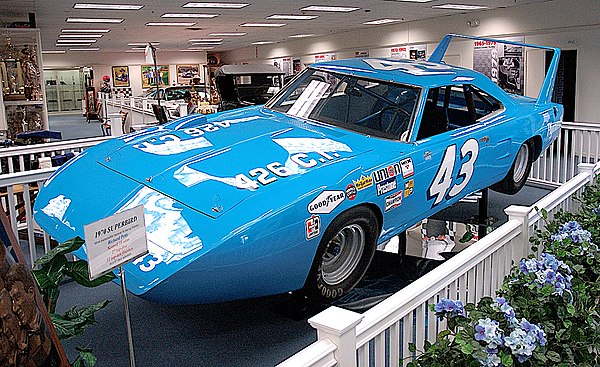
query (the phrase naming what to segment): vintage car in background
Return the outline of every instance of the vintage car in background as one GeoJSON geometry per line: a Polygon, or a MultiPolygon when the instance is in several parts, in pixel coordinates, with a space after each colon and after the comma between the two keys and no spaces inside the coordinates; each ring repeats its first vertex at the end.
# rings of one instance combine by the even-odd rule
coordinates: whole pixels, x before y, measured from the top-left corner
{"type": "MultiPolygon", "coordinates": [[[[119,137],[86,150],[65,164],[44,183],[34,204],[35,221],[60,242],[84,234],[83,226],[141,203],[144,207],[149,253],[125,266],[128,288],[132,293],[157,302],[184,304],[224,301],[302,290],[316,299],[332,300],[347,293],[363,278],[378,245],[471,193],[489,187],[507,193],[516,193],[525,183],[532,163],[556,137],[561,127],[563,107],[550,101],[558,64],[559,49],[523,44],[555,53],[537,99],[508,94],[482,74],[464,68],[450,66],[441,62],[452,36],[446,36],[427,61],[358,58],[312,64],[265,104],[205,116],[193,114],[154,128],[119,137]]],[[[76,256],[87,257],[84,248],[76,256]]]]}
{"type": "Polygon", "coordinates": [[[262,64],[248,64],[246,65],[225,65],[219,68],[215,74],[215,83],[220,99],[219,110],[224,111],[247,106],[264,104],[278,91],[280,90],[283,84],[283,76],[284,72],[272,65],[262,64]]]}
{"type": "Polygon", "coordinates": [[[136,107],[152,111],[152,104],[157,104],[159,99],[161,101],[161,105],[165,106],[168,112],[171,117],[178,116],[176,111],[177,111],[179,103],[184,103],[184,96],[186,92],[196,96],[199,100],[206,100],[208,96],[205,85],[202,84],[193,86],[189,85],[162,87],[158,88],[158,94],[156,88],[147,89],[140,97],[135,99],[136,107]]]}

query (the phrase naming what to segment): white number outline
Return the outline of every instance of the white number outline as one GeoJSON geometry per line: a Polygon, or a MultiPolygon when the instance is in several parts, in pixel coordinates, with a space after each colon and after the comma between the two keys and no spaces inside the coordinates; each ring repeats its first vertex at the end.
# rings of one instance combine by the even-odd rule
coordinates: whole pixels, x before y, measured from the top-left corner
{"type": "Polygon", "coordinates": [[[461,163],[456,179],[452,179],[456,162],[456,144],[452,144],[446,148],[443,158],[434,178],[427,191],[427,200],[435,199],[432,207],[440,204],[443,199],[450,199],[458,195],[466,187],[474,173],[474,166],[479,153],[479,145],[476,139],[470,138],[462,144],[460,151],[460,159],[461,163]],[[456,183],[459,179],[463,179],[460,183],[456,183]],[[466,157],[468,159],[463,162],[466,157]]]}

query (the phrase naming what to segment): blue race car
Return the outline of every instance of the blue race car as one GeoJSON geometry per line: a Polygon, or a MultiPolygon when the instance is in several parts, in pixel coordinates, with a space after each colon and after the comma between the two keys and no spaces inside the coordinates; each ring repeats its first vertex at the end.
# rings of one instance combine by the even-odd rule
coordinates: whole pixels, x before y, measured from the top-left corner
{"type": "MultiPolygon", "coordinates": [[[[524,185],[533,160],[554,140],[559,132],[564,108],[550,101],[560,50],[532,45],[511,44],[546,49],[555,52],[538,99],[507,94],[487,77],[468,69],[446,65],[441,60],[453,35],[445,37],[427,62],[370,58],[332,61],[311,65],[276,94],[267,104],[211,115],[190,115],[161,126],[116,138],[86,150],[66,164],[44,183],[34,205],[35,221],[60,242],[84,234],[83,226],[121,211],[143,204],[150,253],[125,266],[128,290],[137,295],[158,302],[181,304],[216,302],[275,294],[301,289],[317,298],[333,299],[350,291],[365,274],[377,246],[470,193],[488,187],[507,193],[515,193],[524,185]]],[[[76,256],[86,258],[84,247],[76,256]]]]}

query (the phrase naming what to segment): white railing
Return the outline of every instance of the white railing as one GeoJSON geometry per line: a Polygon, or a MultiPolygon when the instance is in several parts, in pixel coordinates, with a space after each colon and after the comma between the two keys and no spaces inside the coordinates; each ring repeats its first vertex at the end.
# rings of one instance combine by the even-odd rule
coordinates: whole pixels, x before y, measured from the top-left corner
{"type": "Polygon", "coordinates": [[[435,342],[437,333],[445,327],[444,321],[439,321],[429,310],[429,306],[438,302],[442,298],[460,299],[466,302],[475,302],[483,296],[492,296],[510,270],[511,262],[519,259],[529,253],[529,238],[537,226],[541,226],[543,221],[537,208],[547,209],[550,219],[559,209],[574,210],[579,204],[572,198],[581,193],[586,185],[595,180],[596,175],[600,173],[600,162],[595,165],[582,163],[579,167],[580,173],[531,207],[511,206],[505,210],[509,217],[508,222],[422,277],[362,314],[335,307],[331,307],[309,319],[309,323],[317,330],[317,341],[304,350],[279,364],[280,367],[301,366],[339,366],[344,367],[365,366],[395,366],[408,363],[414,356],[408,349],[408,343],[414,343],[421,349],[425,341],[435,342]],[[336,363],[329,358],[332,352],[336,363]],[[331,351],[331,343],[335,344],[335,350],[331,351]]]}
{"type": "Polygon", "coordinates": [[[530,182],[544,185],[557,186],[568,181],[575,176],[578,164],[581,163],[597,163],[600,159],[600,124],[596,124],[576,122],[564,122],[558,137],[548,149],[542,153],[538,160],[533,164],[529,178],[530,182]]]}
{"type": "Polygon", "coordinates": [[[31,162],[43,157],[53,157],[59,155],[64,155],[69,152],[76,154],[91,146],[93,146],[110,138],[111,137],[96,137],[91,138],[66,141],[62,141],[22,146],[17,146],[0,149],[0,172],[5,173],[21,172],[31,170],[31,162]]]}

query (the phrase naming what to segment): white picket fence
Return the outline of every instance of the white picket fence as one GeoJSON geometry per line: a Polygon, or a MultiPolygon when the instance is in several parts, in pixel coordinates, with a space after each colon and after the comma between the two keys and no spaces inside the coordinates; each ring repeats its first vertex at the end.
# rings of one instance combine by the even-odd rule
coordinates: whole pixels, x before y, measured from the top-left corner
{"type": "MultiPolygon", "coordinates": [[[[600,172],[599,151],[600,128],[595,125],[575,123],[565,123],[558,139],[533,165],[530,182],[559,187],[532,207],[511,206],[505,210],[509,217],[509,221],[476,243],[450,259],[429,273],[363,314],[332,307],[308,320],[317,331],[318,340],[297,354],[282,362],[279,366],[379,366],[397,366],[402,360],[406,364],[412,356],[408,349],[409,341],[422,347],[424,340],[434,341],[436,333],[445,326],[428,311],[428,305],[437,303],[440,298],[457,298],[471,303],[485,295],[491,295],[499,287],[513,260],[518,260],[528,252],[527,240],[535,226],[540,224],[541,219],[534,207],[545,208],[552,216],[558,209],[573,210],[579,205],[572,198],[600,172]]],[[[39,157],[78,152],[108,138],[95,138],[82,140],[0,149],[0,166],[5,173],[0,175],[0,202],[10,218],[13,232],[28,244],[31,263],[50,249],[50,237],[35,224],[32,218],[32,199],[43,182],[55,171],[56,167],[31,171],[28,162],[39,157]]]]}
{"type": "Polygon", "coordinates": [[[529,253],[529,237],[542,221],[538,208],[547,210],[550,218],[560,209],[569,211],[577,209],[579,204],[573,198],[582,192],[585,186],[593,181],[600,172],[600,162],[595,165],[582,163],[576,176],[531,207],[511,206],[504,210],[510,218],[507,222],[477,242],[445,262],[427,274],[362,314],[332,306],[308,320],[317,331],[317,341],[295,355],[282,362],[279,367],[303,366],[308,367],[335,366],[346,367],[395,366],[408,363],[415,355],[408,350],[409,343],[414,343],[421,349],[425,341],[435,342],[437,333],[446,326],[444,321],[439,321],[429,309],[429,305],[435,304],[443,298],[459,299],[465,302],[475,302],[483,296],[492,296],[495,290],[500,288],[505,275],[509,273],[512,261],[517,261],[529,253]]]}

